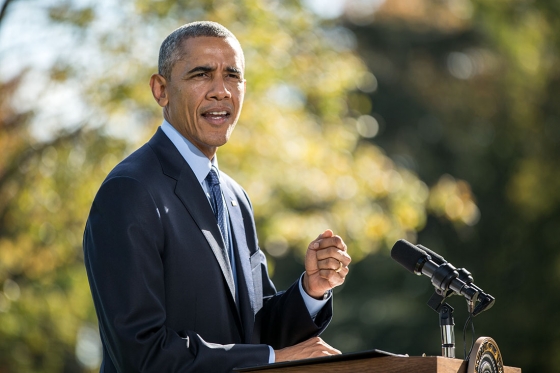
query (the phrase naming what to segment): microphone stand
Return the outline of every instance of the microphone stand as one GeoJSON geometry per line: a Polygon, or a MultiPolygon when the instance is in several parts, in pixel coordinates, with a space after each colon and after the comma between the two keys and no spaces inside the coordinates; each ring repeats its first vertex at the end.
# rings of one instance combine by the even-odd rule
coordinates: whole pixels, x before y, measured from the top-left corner
{"type": "Polygon", "coordinates": [[[439,314],[439,320],[442,343],[442,356],[444,357],[455,358],[455,342],[453,308],[448,304],[443,302],[446,297],[440,294],[441,290],[437,289],[428,302],[428,305],[439,314]]]}
{"type": "Polygon", "coordinates": [[[429,300],[428,305],[439,314],[441,336],[442,342],[442,356],[446,357],[455,358],[455,343],[453,309],[450,305],[444,302],[446,298],[454,294],[462,295],[466,299],[469,314],[473,317],[493,306],[495,298],[485,293],[473,283],[473,277],[466,269],[462,268],[457,269],[438,254],[421,245],[415,246],[404,240],[398,240],[391,251],[391,256],[408,270],[418,275],[425,275],[430,278],[435,288],[435,292],[429,300]]]}
{"type": "Polygon", "coordinates": [[[446,298],[458,292],[449,288],[446,282],[438,280],[443,277],[447,279],[457,277],[466,284],[465,288],[470,288],[464,293],[467,304],[468,311],[473,317],[486,310],[492,307],[496,299],[490,295],[485,293],[473,283],[472,275],[464,269],[459,269],[447,275],[448,270],[445,265],[441,265],[436,272],[434,278],[435,293],[431,297],[428,302],[428,306],[439,314],[439,320],[442,343],[442,356],[445,357],[455,358],[455,342],[453,308],[449,304],[445,303],[446,298]],[[442,275],[438,272],[444,273],[442,275]]]}

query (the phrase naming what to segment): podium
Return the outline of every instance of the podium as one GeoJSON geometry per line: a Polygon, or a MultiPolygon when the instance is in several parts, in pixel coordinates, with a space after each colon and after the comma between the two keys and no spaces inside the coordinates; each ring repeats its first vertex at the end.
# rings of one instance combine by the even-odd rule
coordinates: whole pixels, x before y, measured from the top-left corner
{"type": "MultiPolygon", "coordinates": [[[[356,372],[373,373],[467,373],[468,363],[463,360],[437,356],[427,357],[409,357],[405,355],[395,355],[376,350],[358,353],[348,354],[294,361],[247,368],[237,369],[236,372],[288,373],[352,373],[356,372]]],[[[503,373],[522,373],[520,368],[504,366],[503,373]]]]}

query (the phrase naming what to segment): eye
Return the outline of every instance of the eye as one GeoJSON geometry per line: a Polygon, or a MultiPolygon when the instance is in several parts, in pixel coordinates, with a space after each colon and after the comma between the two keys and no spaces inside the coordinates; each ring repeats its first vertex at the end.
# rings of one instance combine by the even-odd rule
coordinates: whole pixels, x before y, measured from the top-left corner
{"type": "Polygon", "coordinates": [[[241,78],[239,74],[233,73],[231,73],[227,75],[228,78],[237,80],[241,80],[241,78]]]}

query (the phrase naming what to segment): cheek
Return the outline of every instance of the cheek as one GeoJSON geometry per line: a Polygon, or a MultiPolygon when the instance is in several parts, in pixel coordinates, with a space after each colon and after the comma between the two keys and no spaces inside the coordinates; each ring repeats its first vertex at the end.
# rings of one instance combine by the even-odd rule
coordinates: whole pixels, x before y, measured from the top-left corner
{"type": "Polygon", "coordinates": [[[244,89],[238,89],[237,92],[237,98],[240,105],[243,103],[244,97],[244,93],[245,93],[244,89]]]}
{"type": "Polygon", "coordinates": [[[182,103],[183,107],[183,109],[186,113],[186,115],[191,117],[195,117],[198,107],[197,103],[188,96],[186,96],[183,101],[182,103]]]}

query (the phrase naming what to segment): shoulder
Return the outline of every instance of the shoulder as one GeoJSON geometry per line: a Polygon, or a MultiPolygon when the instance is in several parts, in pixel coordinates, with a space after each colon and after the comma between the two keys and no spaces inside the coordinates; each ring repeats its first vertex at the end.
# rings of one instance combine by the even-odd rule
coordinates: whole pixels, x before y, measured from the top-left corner
{"type": "Polygon", "coordinates": [[[113,168],[99,187],[94,199],[94,203],[98,204],[104,201],[109,203],[109,206],[122,202],[131,203],[145,198],[152,199],[154,190],[158,190],[157,186],[164,184],[161,167],[155,154],[147,143],[129,155],[113,168]]]}
{"type": "Polygon", "coordinates": [[[141,179],[154,172],[159,164],[153,151],[148,144],[144,144],[144,145],[129,155],[118,164],[114,168],[107,176],[106,180],[116,177],[129,177],[137,179],[141,179]]]}
{"type": "Polygon", "coordinates": [[[184,161],[173,144],[160,128],[159,128],[149,141],[129,155],[112,170],[107,177],[108,180],[114,177],[130,177],[150,184],[154,178],[164,174],[176,179],[179,175],[184,161]]]}

